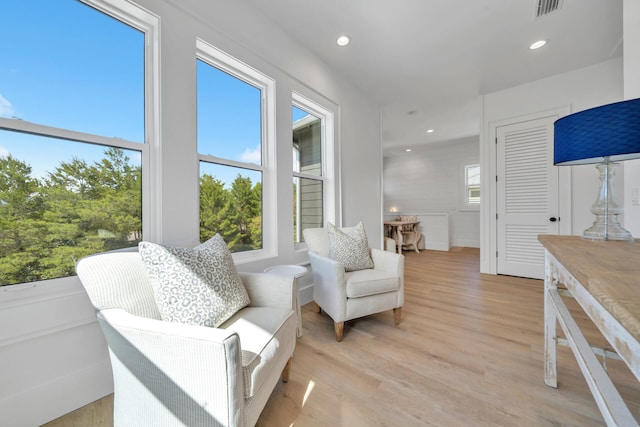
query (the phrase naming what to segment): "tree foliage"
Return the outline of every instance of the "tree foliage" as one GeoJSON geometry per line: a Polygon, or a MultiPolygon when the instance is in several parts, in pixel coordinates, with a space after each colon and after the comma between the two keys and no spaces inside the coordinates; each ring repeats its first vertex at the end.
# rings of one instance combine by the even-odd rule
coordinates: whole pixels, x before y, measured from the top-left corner
{"type": "MultiPolygon", "coordinates": [[[[78,158],[60,164],[44,178],[39,179],[32,176],[32,168],[25,162],[10,156],[0,158],[0,286],[69,276],[73,275],[76,261],[85,255],[121,248],[135,246],[142,238],[141,167],[133,164],[121,149],[107,148],[102,159],[91,163],[78,158]]],[[[227,190],[223,182],[205,173],[200,180],[200,237],[203,242],[218,232],[235,252],[262,248],[262,190],[260,182],[253,184],[250,178],[238,175],[227,190]]]]}
{"type": "Polygon", "coordinates": [[[200,240],[205,241],[217,233],[222,236],[229,246],[232,252],[237,252],[258,249],[262,248],[262,190],[260,182],[253,184],[250,178],[238,175],[232,183],[230,189],[226,189],[223,182],[207,174],[202,174],[200,181],[200,240]]]}
{"type": "Polygon", "coordinates": [[[20,283],[68,276],[74,274],[75,261],[86,255],[112,249],[135,246],[141,237],[141,166],[134,166],[121,149],[108,148],[102,159],[91,164],[81,159],[75,158],[68,162],[61,162],[47,177],[40,180],[31,176],[31,167],[24,162],[11,156],[0,158],[0,285],[20,283]]]}

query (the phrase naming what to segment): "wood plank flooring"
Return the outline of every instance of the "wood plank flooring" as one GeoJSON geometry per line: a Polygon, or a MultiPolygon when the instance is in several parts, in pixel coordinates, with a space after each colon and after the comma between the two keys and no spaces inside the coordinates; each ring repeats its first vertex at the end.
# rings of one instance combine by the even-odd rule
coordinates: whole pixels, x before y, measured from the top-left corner
{"type": "MultiPolygon", "coordinates": [[[[276,387],[258,422],[258,426],[448,426],[603,426],[604,422],[569,349],[560,347],[558,357],[558,390],[545,386],[543,379],[543,287],[542,281],[505,276],[480,275],[479,270],[479,253],[478,249],[454,248],[448,252],[426,251],[405,253],[405,301],[402,324],[394,327],[392,311],[346,322],[343,343],[336,343],[332,322],[325,314],[316,314],[312,303],[303,307],[303,336],[298,340],[289,382],[276,387]]],[[[640,385],[621,361],[607,360],[607,367],[611,376],[636,418],[640,421],[640,385]]],[[[90,406],[50,423],[46,426],[109,425],[109,413],[100,421],[90,406]],[[91,412],[90,421],[81,422],[83,411],[91,412]]],[[[605,342],[576,304],[568,303],[583,328],[590,328],[587,337],[592,344],[605,342]]],[[[110,411],[109,400],[103,400],[100,411],[110,411]]]]}

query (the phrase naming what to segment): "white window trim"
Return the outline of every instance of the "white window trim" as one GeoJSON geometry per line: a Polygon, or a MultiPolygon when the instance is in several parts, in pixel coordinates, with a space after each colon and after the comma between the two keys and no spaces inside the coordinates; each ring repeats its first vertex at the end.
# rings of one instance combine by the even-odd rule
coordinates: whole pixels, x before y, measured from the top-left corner
{"type": "MultiPolygon", "coordinates": [[[[321,122],[321,150],[322,176],[308,174],[301,172],[292,171],[292,177],[305,178],[322,181],[323,183],[323,227],[329,222],[336,224],[335,217],[336,207],[335,164],[334,133],[335,125],[333,112],[308,98],[294,91],[292,94],[292,105],[300,109],[308,112],[319,118],[321,122]]],[[[306,250],[306,243],[303,242],[294,244],[295,250],[306,250]]]]}
{"type": "Polygon", "coordinates": [[[244,263],[275,256],[277,252],[277,223],[276,219],[277,201],[275,160],[276,156],[276,131],[275,112],[276,104],[275,95],[276,91],[275,80],[201,39],[196,38],[196,58],[260,89],[261,93],[261,144],[262,164],[245,163],[198,153],[198,165],[202,161],[210,163],[215,163],[262,172],[262,249],[257,250],[234,253],[233,258],[236,263],[244,263]]]}
{"type": "MultiPolygon", "coordinates": [[[[144,240],[161,241],[161,225],[160,208],[161,204],[160,173],[159,78],[159,20],[158,16],[125,0],[79,0],[83,3],[144,33],[145,41],[145,91],[144,95],[145,113],[145,141],[137,142],[107,137],[39,124],[19,119],[0,118],[0,129],[47,137],[51,137],[141,152],[142,186],[142,234],[144,240]]],[[[36,288],[46,288],[48,284],[54,283],[58,286],[75,288],[77,280],[75,276],[22,283],[3,287],[5,292],[36,288]]]]}
{"type": "Polygon", "coordinates": [[[138,144],[137,150],[141,150],[142,166],[142,234],[144,240],[162,242],[162,201],[160,107],[160,18],[151,12],[126,0],[79,0],[82,2],[144,33],[145,46],[144,75],[145,140],[143,144],[138,144]]]}
{"type": "Polygon", "coordinates": [[[479,211],[482,200],[482,192],[481,195],[481,202],[476,204],[470,204],[468,201],[468,193],[467,174],[467,170],[469,167],[480,166],[479,162],[467,162],[462,165],[462,176],[461,197],[460,202],[461,204],[460,211],[479,211]]]}

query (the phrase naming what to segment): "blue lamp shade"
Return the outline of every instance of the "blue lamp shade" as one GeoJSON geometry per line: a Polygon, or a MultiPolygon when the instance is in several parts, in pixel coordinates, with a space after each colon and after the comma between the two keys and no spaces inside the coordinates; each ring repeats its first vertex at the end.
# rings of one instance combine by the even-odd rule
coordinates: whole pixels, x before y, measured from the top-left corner
{"type": "Polygon", "coordinates": [[[574,165],[600,163],[604,161],[606,156],[611,162],[640,158],[640,98],[614,103],[578,112],[561,118],[554,123],[554,165],[574,165]]]}

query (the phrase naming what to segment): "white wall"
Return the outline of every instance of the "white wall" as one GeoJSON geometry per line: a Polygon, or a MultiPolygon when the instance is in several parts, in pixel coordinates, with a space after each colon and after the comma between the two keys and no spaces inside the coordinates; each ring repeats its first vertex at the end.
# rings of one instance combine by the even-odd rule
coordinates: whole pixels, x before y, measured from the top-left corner
{"type": "MultiPolygon", "coordinates": [[[[291,188],[291,116],[291,90],[295,91],[336,111],[337,161],[341,167],[341,180],[338,190],[345,202],[336,204],[335,221],[350,225],[363,220],[372,246],[380,247],[382,234],[381,191],[382,158],[379,133],[379,113],[377,105],[355,89],[339,75],[311,55],[308,51],[246,5],[231,1],[207,2],[192,0],[140,0],[139,4],[161,18],[161,143],[162,159],[161,182],[161,241],[168,244],[184,244],[198,240],[198,177],[195,126],[195,37],[201,38],[275,79],[277,95],[277,164],[282,166],[278,171],[278,212],[292,213],[291,188]]],[[[0,288],[0,384],[0,425],[14,427],[39,425],[103,396],[112,390],[110,371],[105,343],[88,300],[76,279],[0,288]]],[[[306,251],[296,251],[293,245],[293,226],[290,215],[282,214],[278,216],[278,257],[240,265],[239,269],[245,271],[261,271],[268,265],[284,263],[305,263],[306,251]]],[[[303,287],[309,283],[309,277],[303,279],[303,287]]]]}
{"type": "MultiPolygon", "coordinates": [[[[495,130],[496,123],[503,121],[546,111],[567,108],[570,113],[621,100],[623,95],[622,78],[622,58],[615,58],[599,64],[526,84],[505,90],[488,94],[483,97],[483,124],[480,147],[483,201],[489,202],[483,204],[481,212],[481,272],[496,274],[496,265],[495,261],[496,243],[495,216],[496,210],[495,180],[496,170],[495,147],[491,135],[495,130]]],[[[593,223],[594,218],[590,211],[591,206],[596,199],[598,188],[598,173],[593,165],[567,167],[569,172],[561,171],[561,181],[567,175],[569,182],[561,182],[561,188],[568,187],[570,194],[561,191],[560,198],[562,204],[568,205],[571,212],[569,234],[580,234],[593,223]]],[[[623,185],[617,187],[618,201],[622,203],[623,185]]]]}
{"type": "MultiPolygon", "coordinates": [[[[624,99],[632,99],[640,97],[640,0],[624,0],[623,7],[624,71],[624,99]]],[[[637,195],[640,191],[640,160],[624,161],[624,180],[625,184],[624,191],[624,228],[631,232],[634,237],[640,237],[640,201],[634,201],[640,199],[637,195]]]]}
{"type": "MultiPolygon", "coordinates": [[[[449,246],[480,247],[480,226],[479,211],[466,209],[464,205],[464,164],[479,163],[479,145],[478,136],[465,139],[429,146],[395,156],[384,158],[383,174],[384,178],[384,215],[387,220],[396,215],[418,215],[422,213],[447,213],[449,217],[449,246]]],[[[430,230],[422,229],[425,236],[429,239],[430,230]]]]}

